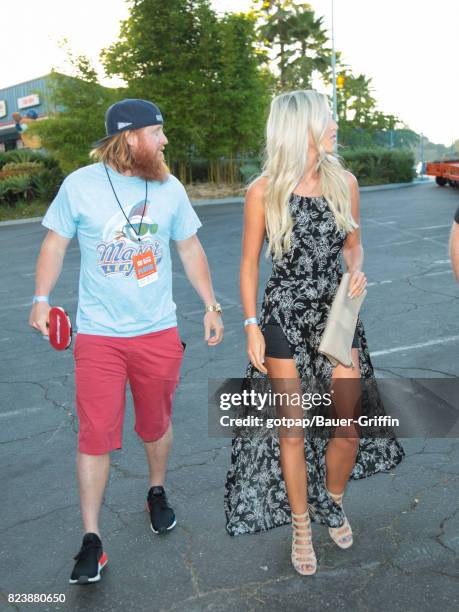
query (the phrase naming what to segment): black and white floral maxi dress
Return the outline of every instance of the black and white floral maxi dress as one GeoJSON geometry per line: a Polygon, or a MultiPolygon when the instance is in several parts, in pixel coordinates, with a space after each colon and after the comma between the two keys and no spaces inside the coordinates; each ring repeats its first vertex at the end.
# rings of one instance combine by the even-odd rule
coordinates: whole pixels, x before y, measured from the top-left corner
{"type": "MultiPolygon", "coordinates": [[[[262,331],[269,320],[275,318],[289,343],[300,378],[331,380],[332,364],[318,350],[330,307],[342,276],[342,251],[346,233],[337,227],[334,215],[324,197],[309,197],[292,194],[289,203],[293,224],[290,249],[278,260],[274,260],[271,275],[267,283],[262,304],[259,324],[262,331]]],[[[279,440],[275,429],[257,428],[241,428],[235,431],[232,443],[231,465],[226,479],[224,505],[229,535],[236,535],[270,529],[290,522],[290,510],[280,464],[279,440]]],[[[339,527],[345,519],[342,510],[329,496],[325,487],[326,468],[325,461],[327,436],[305,437],[305,456],[307,465],[308,499],[312,520],[333,527],[339,527]]],[[[358,479],[394,468],[404,457],[403,449],[392,432],[380,437],[361,437],[351,478],[358,479]]],[[[359,342],[359,360],[361,379],[372,382],[374,375],[362,322],[359,317],[357,327],[359,342]]],[[[245,377],[255,383],[262,377],[269,386],[268,377],[249,363],[245,377]]],[[[380,400],[376,398],[379,411],[384,412],[380,400]]]]}

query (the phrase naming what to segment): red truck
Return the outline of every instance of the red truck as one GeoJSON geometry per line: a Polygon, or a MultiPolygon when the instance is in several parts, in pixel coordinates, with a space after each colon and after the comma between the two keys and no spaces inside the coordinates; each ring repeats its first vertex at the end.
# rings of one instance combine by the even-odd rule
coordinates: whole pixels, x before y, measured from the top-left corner
{"type": "Polygon", "coordinates": [[[449,184],[454,187],[459,187],[459,159],[454,160],[427,162],[425,168],[425,174],[435,176],[437,185],[442,186],[449,184]]]}

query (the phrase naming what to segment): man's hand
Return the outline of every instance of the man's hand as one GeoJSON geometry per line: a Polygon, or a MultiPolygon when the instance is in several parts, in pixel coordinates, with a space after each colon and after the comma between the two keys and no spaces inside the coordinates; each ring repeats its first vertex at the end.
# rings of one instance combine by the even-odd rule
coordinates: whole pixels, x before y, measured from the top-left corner
{"type": "Polygon", "coordinates": [[[205,340],[209,346],[214,346],[220,343],[223,339],[223,334],[224,328],[221,315],[214,311],[206,312],[204,319],[205,340]],[[213,331],[214,335],[211,335],[213,331]]]}
{"type": "Polygon", "coordinates": [[[47,324],[49,321],[49,315],[50,307],[47,302],[36,302],[32,307],[29,318],[29,325],[33,328],[37,330],[44,336],[48,336],[49,334],[47,324]]]}

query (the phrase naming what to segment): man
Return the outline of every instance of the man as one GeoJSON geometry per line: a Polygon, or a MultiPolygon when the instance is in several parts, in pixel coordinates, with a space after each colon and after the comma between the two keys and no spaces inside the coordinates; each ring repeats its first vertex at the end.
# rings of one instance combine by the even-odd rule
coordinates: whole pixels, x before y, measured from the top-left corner
{"type": "Polygon", "coordinates": [[[98,519],[110,465],[109,452],[121,448],[126,385],[129,380],[135,406],[135,430],[144,443],[150,474],[147,502],[153,533],[164,533],[175,527],[176,519],[165,493],[164,484],[167,461],[172,441],[171,415],[173,397],[178,380],[184,349],[179,337],[172,293],[172,277],[169,238],[174,240],[187,277],[205,304],[204,326],[207,345],[214,346],[224,338],[220,306],[216,304],[206,257],[196,233],[201,224],[181,183],[170,174],[164,161],[163,150],[168,141],[163,130],[163,119],[158,106],[145,100],[127,99],[110,106],[106,114],[106,137],[97,142],[91,154],[97,162],[71,173],[65,180],[42,222],[48,230],[37,261],[36,288],[29,324],[46,336],[50,308],[48,298],[60,274],[67,246],[74,235],[78,235],[81,257],[76,339],[74,353],[77,414],[79,419],[77,466],[82,516],[85,533],[70,579],[70,583],[98,582],[107,559],[102,547],[98,519]]]}
{"type": "Polygon", "coordinates": [[[450,238],[450,256],[452,267],[457,281],[459,284],[459,206],[455,213],[454,220],[452,226],[450,238]]]}

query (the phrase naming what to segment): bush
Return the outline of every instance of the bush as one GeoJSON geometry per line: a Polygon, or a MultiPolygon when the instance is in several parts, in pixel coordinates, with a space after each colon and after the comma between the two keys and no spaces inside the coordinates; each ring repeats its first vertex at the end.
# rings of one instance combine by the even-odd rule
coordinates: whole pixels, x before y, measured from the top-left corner
{"type": "Polygon", "coordinates": [[[30,200],[33,195],[33,191],[31,182],[33,178],[29,175],[21,175],[19,176],[11,176],[0,181],[0,198],[8,205],[13,206],[19,200],[30,200]]]}
{"type": "Polygon", "coordinates": [[[46,168],[32,177],[32,186],[35,196],[40,199],[50,201],[54,198],[57,193],[63,178],[62,171],[58,168],[46,168]]]}
{"type": "Polygon", "coordinates": [[[369,148],[356,148],[358,149],[340,151],[340,154],[343,159],[348,170],[354,174],[362,186],[369,185],[411,182],[415,176],[414,167],[415,162],[414,155],[411,150],[403,149],[369,148]]]}
{"type": "Polygon", "coordinates": [[[18,163],[12,162],[7,162],[0,171],[0,179],[7,178],[11,176],[35,174],[43,170],[44,166],[38,162],[22,162],[18,163]]]}
{"type": "Polygon", "coordinates": [[[24,150],[16,150],[0,154],[0,205],[14,206],[19,201],[35,199],[50,200],[55,196],[64,176],[57,161],[51,157],[34,151],[24,150]]]}

